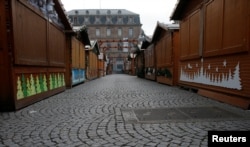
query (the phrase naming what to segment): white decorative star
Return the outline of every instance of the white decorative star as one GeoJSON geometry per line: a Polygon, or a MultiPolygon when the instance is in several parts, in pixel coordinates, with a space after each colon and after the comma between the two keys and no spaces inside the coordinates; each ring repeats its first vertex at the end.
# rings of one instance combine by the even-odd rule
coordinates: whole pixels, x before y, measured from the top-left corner
{"type": "Polygon", "coordinates": [[[220,71],[219,70],[218,66],[217,68],[216,66],[216,72],[220,71]]]}
{"type": "Polygon", "coordinates": [[[227,66],[227,62],[228,61],[224,60],[223,65],[225,68],[227,66]]]}
{"type": "Polygon", "coordinates": [[[211,68],[210,63],[208,66],[209,71],[211,68]]]}
{"type": "Polygon", "coordinates": [[[188,63],[188,68],[191,69],[192,69],[192,67],[190,63],[188,63]]]}

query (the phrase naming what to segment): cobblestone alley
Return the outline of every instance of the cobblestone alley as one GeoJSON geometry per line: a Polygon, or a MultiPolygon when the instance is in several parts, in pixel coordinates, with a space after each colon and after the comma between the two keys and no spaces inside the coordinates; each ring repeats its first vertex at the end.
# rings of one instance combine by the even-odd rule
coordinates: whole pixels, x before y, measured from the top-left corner
{"type": "Polygon", "coordinates": [[[77,86],[73,88],[27,107],[16,112],[4,112],[0,113],[0,146],[23,147],[49,146],[72,147],[76,146],[85,147],[91,146],[95,147],[146,146],[155,146],[159,147],[172,146],[207,146],[207,134],[209,130],[250,130],[250,111],[241,109],[209,99],[202,97],[195,93],[176,87],[172,87],[132,76],[131,75],[109,75],[77,86]],[[210,111],[223,114],[219,116],[206,114],[205,111],[211,114],[207,109],[212,110],[210,111]],[[189,117],[194,116],[191,112],[195,113],[197,117],[189,117]],[[160,115],[158,116],[150,115],[155,113],[160,115]],[[205,113],[198,113],[202,111],[205,113]]]}

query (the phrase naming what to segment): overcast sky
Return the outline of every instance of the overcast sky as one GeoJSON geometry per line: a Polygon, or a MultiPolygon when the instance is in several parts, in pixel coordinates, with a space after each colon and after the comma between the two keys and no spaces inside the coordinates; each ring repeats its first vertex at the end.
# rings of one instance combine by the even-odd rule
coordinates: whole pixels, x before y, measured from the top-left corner
{"type": "Polygon", "coordinates": [[[139,14],[142,25],[143,30],[145,31],[146,35],[152,35],[156,26],[157,22],[157,21],[165,23],[171,23],[170,19],[170,15],[171,15],[177,2],[177,0],[61,0],[64,5],[64,8],[68,11],[75,9],[126,9],[135,13],[139,14]]]}

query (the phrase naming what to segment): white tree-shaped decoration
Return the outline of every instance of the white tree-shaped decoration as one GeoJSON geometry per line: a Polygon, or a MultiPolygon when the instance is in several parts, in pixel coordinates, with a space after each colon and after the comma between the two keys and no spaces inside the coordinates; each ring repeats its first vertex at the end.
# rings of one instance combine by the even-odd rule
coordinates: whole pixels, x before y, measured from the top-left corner
{"type": "Polygon", "coordinates": [[[22,89],[20,77],[18,75],[17,82],[17,99],[21,99],[25,97],[24,96],[22,89]]]}
{"type": "Polygon", "coordinates": [[[36,93],[35,83],[32,73],[30,76],[30,95],[35,95],[36,93]]]}
{"type": "Polygon", "coordinates": [[[36,77],[36,89],[37,93],[41,93],[41,88],[38,75],[36,77]]]}

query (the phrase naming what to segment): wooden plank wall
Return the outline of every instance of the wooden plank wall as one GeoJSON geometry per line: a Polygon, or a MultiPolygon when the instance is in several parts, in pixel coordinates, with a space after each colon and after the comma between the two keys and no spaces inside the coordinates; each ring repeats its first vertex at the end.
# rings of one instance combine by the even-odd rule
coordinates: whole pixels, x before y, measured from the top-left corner
{"type": "MultiPolygon", "coordinates": [[[[5,54],[4,65],[5,67],[10,74],[4,76],[10,85],[6,93],[8,100],[3,103],[5,105],[15,106],[11,109],[19,109],[40,100],[65,90],[65,86],[66,46],[66,36],[63,31],[63,29],[52,23],[48,20],[40,10],[32,6],[26,1],[22,0],[18,1],[6,1],[3,2],[5,6],[6,2],[11,5],[8,13],[4,16],[10,15],[11,21],[7,23],[5,22],[8,26],[11,33],[9,33],[6,43],[6,51],[9,54],[5,54]]],[[[6,27],[3,32],[6,32],[6,27]]],[[[3,29],[2,25],[0,29],[3,29]]],[[[2,100],[2,93],[1,95],[0,94],[2,100]]]]}
{"type": "MultiPolygon", "coordinates": [[[[180,58],[181,62],[179,67],[180,81],[179,83],[200,89],[203,89],[225,94],[230,95],[239,101],[242,99],[248,99],[248,102],[244,101],[244,103],[250,104],[250,64],[249,60],[250,56],[249,52],[250,38],[250,27],[249,29],[250,19],[249,15],[250,11],[250,1],[246,0],[229,0],[231,1],[224,0],[218,1],[210,0],[200,8],[185,10],[191,12],[181,21],[180,38],[180,58]]],[[[213,97],[213,94],[204,91],[204,95],[213,97]]],[[[188,6],[191,8],[195,8],[195,6],[188,6]]],[[[228,102],[227,100],[220,99],[223,101],[228,102]]]]}
{"type": "Polygon", "coordinates": [[[80,69],[85,69],[85,65],[86,67],[85,62],[86,64],[85,59],[85,45],[83,43],[79,42],[80,45],[79,46],[80,51],[79,52],[79,63],[80,61],[79,66],[80,69]]]}
{"type": "Polygon", "coordinates": [[[155,51],[154,46],[152,43],[145,51],[144,49],[145,63],[145,78],[151,80],[156,80],[156,68],[155,59],[156,61],[155,55],[155,51]]]}
{"type": "Polygon", "coordinates": [[[94,79],[98,77],[98,58],[97,56],[94,52],[90,51],[89,51],[89,64],[87,74],[88,79],[94,79]]]}
{"type": "Polygon", "coordinates": [[[39,16],[30,9],[27,9],[22,3],[16,2],[14,6],[15,10],[15,12],[13,15],[13,26],[15,34],[14,37],[15,44],[16,48],[15,53],[15,64],[30,65],[48,65],[46,47],[47,49],[47,23],[46,19],[39,16]]]}
{"type": "Polygon", "coordinates": [[[172,62],[174,63],[173,68],[173,85],[177,85],[179,81],[179,73],[178,69],[179,71],[180,55],[180,39],[179,30],[175,30],[172,35],[173,35],[172,39],[173,37],[172,44],[173,44],[172,49],[173,47],[172,62]]]}
{"type": "Polygon", "coordinates": [[[98,77],[100,77],[104,76],[105,69],[104,68],[104,61],[99,59],[98,62],[98,77]]]}
{"type": "Polygon", "coordinates": [[[15,34],[14,36],[15,50],[15,64],[22,65],[31,65],[46,66],[65,67],[65,53],[66,41],[65,34],[60,30],[52,24],[48,22],[48,20],[36,13],[35,13],[24,5],[22,3],[16,2],[15,9],[15,13],[13,17],[13,26],[15,34]]]}
{"type": "MultiPolygon", "coordinates": [[[[77,74],[76,76],[83,78],[85,78],[85,67],[86,69],[85,60],[85,48],[83,43],[74,37],[71,37],[70,40],[70,50],[66,52],[68,53],[66,54],[67,62],[67,68],[66,73],[67,77],[66,78],[66,86],[70,88],[72,87],[74,83],[73,83],[72,79],[73,73],[71,72],[77,72],[73,74],[77,74]]],[[[83,82],[82,80],[81,82],[83,82]]]]}
{"type": "Polygon", "coordinates": [[[136,55],[135,62],[136,69],[135,74],[139,77],[144,78],[145,77],[144,70],[145,72],[144,67],[145,67],[144,62],[145,58],[144,60],[144,51],[142,51],[136,55]]]}
{"type": "Polygon", "coordinates": [[[173,50],[174,50],[173,45],[173,37],[171,31],[167,30],[168,31],[163,30],[165,31],[162,31],[162,35],[159,40],[156,44],[156,57],[157,61],[156,64],[157,68],[157,72],[162,71],[167,69],[170,72],[171,76],[169,77],[164,76],[160,75],[157,75],[156,80],[157,78],[157,82],[166,84],[170,85],[174,85],[173,78],[175,76],[173,72],[174,65],[173,50]]]}
{"type": "Polygon", "coordinates": [[[49,27],[49,37],[48,46],[49,66],[60,67],[65,67],[65,57],[66,41],[66,37],[64,33],[53,25],[54,24],[50,24],[49,27]]]}
{"type": "Polygon", "coordinates": [[[72,38],[72,68],[79,68],[80,66],[80,61],[79,63],[80,59],[79,61],[80,57],[80,44],[76,38],[72,38]]]}
{"type": "Polygon", "coordinates": [[[8,40],[9,36],[10,38],[10,33],[11,32],[7,33],[7,28],[10,29],[10,14],[9,16],[10,10],[10,3],[7,1],[2,0],[1,2],[0,0],[0,82],[1,80],[0,89],[0,111],[6,110],[10,110],[14,108],[14,99],[9,99],[11,93],[12,95],[11,82],[11,72],[10,67],[9,50],[8,45],[10,45],[10,43],[8,40]]]}

